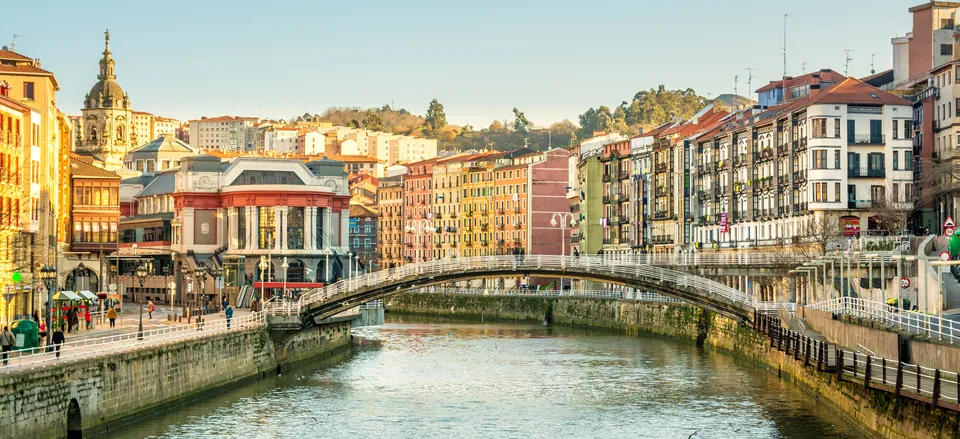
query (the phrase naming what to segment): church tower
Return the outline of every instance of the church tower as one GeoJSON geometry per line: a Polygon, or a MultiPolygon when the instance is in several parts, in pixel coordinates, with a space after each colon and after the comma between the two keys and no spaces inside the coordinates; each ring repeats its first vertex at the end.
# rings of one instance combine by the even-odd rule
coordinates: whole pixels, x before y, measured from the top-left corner
{"type": "Polygon", "coordinates": [[[129,98],[116,81],[115,64],[110,48],[110,34],[108,29],[105,33],[105,49],[100,62],[98,80],[86,96],[83,104],[82,115],[76,126],[76,152],[83,154],[91,154],[104,162],[106,169],[115,170],[122,167],[122,158],[127,152],[137,146],[131,140],[132,126],[132,114],[129,98]]]}

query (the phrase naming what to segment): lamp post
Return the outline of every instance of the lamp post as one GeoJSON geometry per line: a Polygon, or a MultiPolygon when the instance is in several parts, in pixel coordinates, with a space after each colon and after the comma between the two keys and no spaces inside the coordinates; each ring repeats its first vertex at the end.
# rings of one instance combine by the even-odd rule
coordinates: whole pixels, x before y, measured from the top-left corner
{"type": "MultiPolygon", "coordinates": [[[[560,227],[561,233],[561,264],[562,268],[565,268],[565,256],[566,258],[565,243],[566,240],[565,231],[568,225],[572,227],[576,222],[575,216],[570,212],[554,212],[550,223],[552,227],[560,227]]],[[[563,291],[563,279],[561,276],[560,281],[560,290],[563,291]]]]}
{"type": "Polygon", "coordinates": [[[283,290],[282,297],[284,299],[286,299],[287,295],[287,274],[289,266],[287,257],[284,257],[283,262],[281,266],[284,272],[283,290]]]}
{"type": "MultiPolygon", "coordinates": [[[[137,268],[135,274],[139,282],[141,295],[148,274],[146,266],[141,262],[137,268]]],[[[138,333],[137,338],[143,340],[143,331],[142,318],[143,304],[141,300],[140,307],[138,329],[138,333]]]]}
{"type": "Polygon", "coordinates": [[[324,284],[329,284],[330,271],[329,264],[329,258],[332,253],[329,248],[326,248],[322,251],[325,257],[324,284]]]}
{"type": "Polygon", "coordinates": [[[168,279],[171,273],[171,266],[167,265],[163,266],[162,271],[164,278],[164,289],[168,290],[168,303],[170,307],[170,315],[174,316],[173,299],[175,293],[175,289],[169,289],[168,279]]]}
{"type": "Polygon", "coordinates": [[[265,293],[265,284],[266,280],[264,276],[266,272],[267,266],[266,259],[265,261],[265,256],[261,256],[259,265],[257,266],[260,268],[261,284],[261,300],[266,302],[265,293]]]}
{"type": "Polygon", "coordinates": [[[46,315],[47,330],[46,343],[50,346],[53,329],[53,300],[55,283],[57,275],[57,269],[53,266],[43,266],[40,270],[40,277],[47,290],[47,317],[46,315]]]}
{"type": "MultiPolygon", "coordinates": [[[[428,233],[434,233],[437,229],[432,225],[432,221],[429,219],[412,219],[406,221],[406,225],[404,229],[406,233],[414,235],[414,240],[418,236],[422,236],[428,233]]],[[[418,242],[420,245],[420,252],[422,257],[423,247],[422,242],[421,244],[419,239],[418,242]]],[[[421,257],[419,261],[413,261],[416,262],[423,262],[424,258],[421,257]]]]}
{"type": "Polygon", "coordinates": [[[205,295],[205,278],[208,271],[206,266],[200,265],[195,271],[195,275],[199,285],[199,290],[195,297],[196,306],[201,307],[200,299],[201,295],[205,295]]]}
{"type": "Polygon", "coordinates": [[[180,299],[183,305],[185,309],[186,306],[186,300],[187,296],[186,291],[187,288],[186,283],[189,278],[190,280],[190,271],[189,267],[185,264],[181,265],[182,284],[182,288],[184,291],[183,297],[180,299]]]}
{"type": "Polygon", "coordinates": [[[220,267],[215,267],[210,270],[215,282],[215,289],[217,293],[218,301],[217,306],[225,310],[225,308],[223,305],[223,299],[221,282],[222,282],[223,269],[220,267]]]}
{"type": "Polygon", "coordinates": [[[346,275],[346,279],[347,287],[350,288],[350,281],[352,277],[352,268],[353,254],[352,252],[348,252],[348,259],[347,257],[348,265],[348,269],[346,275]]]}

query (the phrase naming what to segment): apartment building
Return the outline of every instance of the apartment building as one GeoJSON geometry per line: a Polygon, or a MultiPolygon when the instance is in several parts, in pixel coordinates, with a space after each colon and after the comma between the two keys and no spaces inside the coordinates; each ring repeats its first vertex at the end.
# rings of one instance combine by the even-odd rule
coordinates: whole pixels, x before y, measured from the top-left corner
{"type": "Polygon", "coordinates": [[[268,129],[264,133],[264,151],[270,151],[279,153],[294,154],[302,154],[304,151],[298,151],[298,138],[300,134],[297,128],[277,127],[268,129]]]}
{"type": "Polygon", "coordinates": [[[386,269],[396,267],[404,263],[402,255],[404,231],[404,219],[403,212],[404,198],[403,191],[404,183],[402,174],[396,176],[380,178],[378,182],[377,200],[378,206],[378,251],[379,255],[378,269],[386,269]]]}
{"type": "Polygon", "coordinates": [[[189,142],[190,146],[204,150],[219,150],[233,152],[254,150],[256,141],[250,129],[259,121],[255,118],[227,116],[221,116],[189,121],[189,142]]]}
{"type": "Polygon", "coordinates": [[[428,235],[434,233],[432,201],[433,197],[432,190],[433,186],[432,171],[436,158],[408,164],[409,173],[403,178],[403,221],[401,225],[405,233],[403,259],[407,262],[423,262],[431,260],[432,250],[432,240],[428,235]]]}

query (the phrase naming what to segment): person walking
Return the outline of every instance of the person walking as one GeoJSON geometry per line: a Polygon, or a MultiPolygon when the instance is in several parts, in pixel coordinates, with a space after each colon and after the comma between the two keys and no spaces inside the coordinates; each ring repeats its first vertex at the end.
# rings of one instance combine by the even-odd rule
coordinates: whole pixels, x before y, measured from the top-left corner
{"type": "Polygon", "coordinates": [[[92,329],[92,319],[89,307],[85,310],[84,317],[86,329],[88,330],[92,329]]]}
{"type": "Polygon", "coordinates": [[[154,303],[153,305],[152,301],[148,301],[147,308],[149,319],[152,319],[152,313],[154,312],[155,308],[154,303]]]}
{"type": "Polygon", "coordinates": [[[225,313],[227,328],[228,329],[230,329],[231,320],[233,315],[233,308],[229,306],[226,307],[225,313]]]}
{"type": "Polygon", "coordinates": [[[0,333],[0,349],[2,349],[2,356],[3,364],[6,365],[8,364],[9,354],[13,347],[15,343],[15,339],[13,335],[10,331],[8,326],[4,326],[2,333],[0,333]]]}
{"type": "Polygon", "coordinates": [[[109,320],[109,326],[112,328],[116,327],[115,326],[115,321],[117,317],[117,312],[115,308],[116,307],[110,307],[110,308],[107,313],[107,316],[109,320]]]}
{"type": "Polygon", "coordinates": [[[53,334],[52,341],[54,345],[54,350],[57,358],[61,357],[60,356],[61,345],[65,342],[64,329],[62,324],[61,326],[56,328],[55,332],[53,334]]]}

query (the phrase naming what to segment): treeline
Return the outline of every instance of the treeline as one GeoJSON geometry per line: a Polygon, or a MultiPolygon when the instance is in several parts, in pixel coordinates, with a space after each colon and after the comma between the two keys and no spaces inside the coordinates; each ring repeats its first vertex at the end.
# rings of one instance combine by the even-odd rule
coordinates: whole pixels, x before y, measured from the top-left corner
{"type": "MultiPolygon", "coordinates": [[[[527,147],[539,150],[555,147],[566,147],[586,138],[592,137],[595,132],[608,132],[615,131],[625,135],[636,134],[641,129],[649,129],[671,121],[688,119],[707,104],[707,99],[697,94],[693,89],[669,90],[661,86],[637,92],[630,101],[624,101],[613,109],[604,105],[587,110],[578,117],[579,126],[567,119],[537,128],[518,107],[513,109],[513,120],[495,120],[485,127],[476,128],[471,125],[448,125],[444,107],[436,98],[432,100],[423,116],[414,114],[403,108],[396,110],[387,105],[370,109],[333,107],[318,115],[305,114],[297,119],[314,118],[340,126],[349,126],[406,135],[421,136],[440,139],[442,149],[474,150],[483,149],[492,149],[504,151],[527,147]]],[[[715,101],[719,105],[723,106],[723,102],[715,101]]]]}

